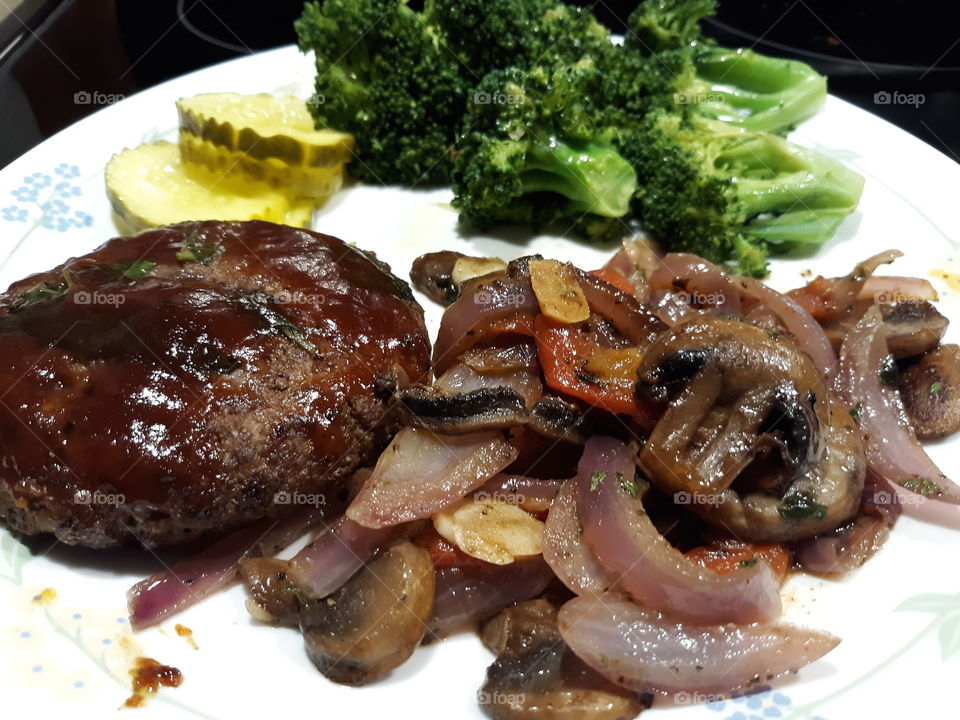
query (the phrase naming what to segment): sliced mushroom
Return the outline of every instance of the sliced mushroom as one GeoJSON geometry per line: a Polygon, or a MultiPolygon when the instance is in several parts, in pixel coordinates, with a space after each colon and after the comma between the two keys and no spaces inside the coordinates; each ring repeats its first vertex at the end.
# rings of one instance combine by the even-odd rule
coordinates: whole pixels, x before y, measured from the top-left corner
{"type": "Polygon", "coordinates": [[[309,602],[300,610],[300,626],[310,658],[324,675],[335,682],[351,685],[363,685],[383,677],[406,660],[423,640],[432,611],[435,592],[435,573],[429,553],[409,542],[402,542],[381,553],[339,590],[326,598],[309,602]]]}
{"type": "Polygon", "coordinates": [[[422,255],[414,260],[410,273],[411,280],[415,288],[423,293],[433,301],[443,305],[448,305],[458,298],[458,291],[452,280],[454,266],[458,259],[466,257],[463,253],[451,251],[442,251],[422,255]]]}
{"type": "Polygon", "coordinates": [[[678,325],[652,345],[638,371],[641,389],[660,401],[670,402],[640,454],[639,463],[656,485],[711,523],[727,529],[746,541],[782,541],[833,529],[856,511],[864,481],[865,465],[860,437],[847,411],[829,392],[810,358],[785,337],[775,338],[750,324],[717,318],[700,317],[678,325]]]}
{"type": "Polygon", "coordinates": [[[900,392],[909,418],[919,439],[932,439],[946,436],[960,430],[960,346],[952,344],[942,346],[924,355],[919,361],[904,372],[900,386],[900,392]]]}
{"type": "MultiPolygon", "coordinates": [[[[937,347],[945,332],[949,322],[931,303],[924,302],[901,302],[894,304],[883,304],[879,306],[883,318],[888,347],[892,355],[898,359],[916,357],[937,347]]],[[[855,302],[844,315],[824,328],[826,334],[835,350],[839,351],[844,337],[860,320],[866,311],[873,303],[872,298],[855,302]]]]}
{"type": "Polygon", "coordinates": [[[240,561],[240,570],[241,576],[251,595],[247,604],[248,609],[256,619],[286,626],[296,627],[298,623],[298,613],[302,604],[296,587],[289,576],[289,561],[272,558],[249,558],[240,561]]]}
{"type": "Polygon", "coordinates": [[[488,668],[486,682],[477,695],[485,713],[495,719],[544,719],[610,720],[634,717],[651,704],[651,695],[640,696],[609,681],[583,663],[564,643],[557,626],[557,608],[545,599],[539,599],[521,603],[505,610],[484,625],[480,634],[485,646],[497,655],[495,662],[488,668]]]}
{"type": "Polygon", "coordinates": [[[401,391],[398,396],[409,424],[435,432],[451,435],[460,435],[493,430],[503,430],[524,426],[545,437],[581,445],[589,434],[590,422],[577,407],[554,396],[546,396],[537,401],[529,410],[525,407],[524,398],[508,387],[497,387],[456,394],[442,393],[434,387],[412,386],[401,391]]]}

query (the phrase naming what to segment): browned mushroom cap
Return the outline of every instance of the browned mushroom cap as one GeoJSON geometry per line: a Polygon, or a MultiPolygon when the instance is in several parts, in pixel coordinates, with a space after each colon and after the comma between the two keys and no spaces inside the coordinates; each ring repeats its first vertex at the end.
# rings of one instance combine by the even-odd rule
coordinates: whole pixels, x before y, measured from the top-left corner
{"type": "MultiPolygon", "coordinates": [[[[949,322],[930,302],[904,302],[880,305],[889,351],[897,359],[919,356],[937,347],[944,334],[949,322]]],[[[839,319],[823,328],[835,351],[838,351],[847,332],[857,324],[869,307],[873,304],[872,300],[863,300],[856,303],[839,319]]]]}
{"type": "Polygon", "coordinates": [[[919,439],[939,438],[953,433],[960,429],[960,347],[951,344],[942,346],[924,355],[919,361],[904,372],[900,388],[905,408],[919,439]]]}
{"type": "Polygon", "coordinates": [[[444,305],[450,305],[457,297],[458,293],[452,279],[453,269],[458,259],[466,256],[462,253],[451,251],[442,251],[422,255],[413,262],[410,273],[410,277],[414,287],[435,302],[444,305]]]}
{"type": "Polygon", "coordinates": [[[301,606],[300,596],[288,573],[289,561],[272,558],[244,558],[240,563],[241,576],[250,593],[249,602],[255,603],[256,611],[251,612],[257,619],[278,624],[295,627],[298,621],[297,616],[301,606]]]}
{"type": "Polygon", "coordinates": [[[423,639],[432,610],[435,592],[435,574],[429,553],[409,542],[402,542],[381,553],[336,592],[326,598],[309,602],[300,610],[300,625],[311,660],[324,675],[335,682],[352,685],[366,684],[381,678],[408,659],[423,639]]]}
{"type": "Polygon", "coordinates": [[[862,444],[849,415],[830,394],[810,358],[785,337],[775,337],[751,324],[719,318],[699,317],[672,328],[652,345],[638,371],[641,390],[669,404],[640,453],[639,463],[656,485],[705,519],[749,541],[777,541],[806,536],[834,528],[855,512],[863,486],[865,467],[862,444]]]}
{"type": "Polygon", "coordinates": [[[505,610],[484,625],[480,634],[484,644],[497,655],[496,661],[488,668],[486,682],[478,694],[478,698],[486,714],[497,720],[537,719],[608,720],[634,717],[650,705],[650,696],[640,697],[608,681],[585,664],[566,646],[559,633],[556,622],[557,608],[545,599],[522,602],[505,610]]]}

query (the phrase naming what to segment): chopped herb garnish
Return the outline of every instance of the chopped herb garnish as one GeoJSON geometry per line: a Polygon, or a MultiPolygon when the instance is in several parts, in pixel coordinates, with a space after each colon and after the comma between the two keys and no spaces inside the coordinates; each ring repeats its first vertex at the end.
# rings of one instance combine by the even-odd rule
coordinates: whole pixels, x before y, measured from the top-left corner
{"type": "Polygon", "coordinates": [[[44,282],[23,293],[13,300],[10,306],[9,312],[14,313],[22,310],[32,305],[51,299],[62,296],[68,289],[68,282],[56,283],[44,282]]]}
{"type": "Polygon", "coordinates": [[[634,480],[626,477],[618,471],[616,475],[622,489],[626,491],[631,497],[635,498],[639,497],[639,490],[634,480]]]}
{"type": "Polygon", "coordinates": [[[943,494],[944,488],[927,478],[913,478],[898,483],[903,487],[925,497],[935,497],[943,494]]]}
{"type": "Polygon", "coordinates": [[[862,402],[858,401],[849,411],[849,413],[853,420],[859,425],[861,422],[861,415],[863,406],[862,402]]]}
{"type": "Polygon", "coordinates": [[[899,386],[900,379],[898,368],[892,356],[888,356],[879,370],[879,379],[881,383],[886,386],[895,388],[899,386]]]}
{"type": "Polygon", "coordinates": [[[597,471],[599,472],[594,472],[591,476],[590,486],[590,490],[593,491],[597,490],[600,484],[604,481],[606,477],[606,473],[602,471],[597,471]]]}
{"type": "Polygon", "coordinates": [[[197,241],[194,236],[190,236],[182,242],[172,243],[171,247],[177,248],[176,259],[183,262],[195,262],[205,266],[210,264],[211,261],[223,250],[223,246],[217,243],[206,243],[197,241]]]}
{"type": "Polygon", "coordinates": [[[109,266],[109,269],[117,273],[122,279],[137,280],[142,278],[149,274],[156,266],[156,262],[148,260],[140,260],[127,263],[114,263],[109,266]]]}
{"type": "Polygon", "coordinates": [[[737,565],[741,568],[747,568],[755,566],[757,563],[757,559],[754,555],[753,557],[740,561],[737,565]]]}
{"type": "Polygon", "coordinates": [[[788,520],[799,520],[812,518],[821,519],[825,517],[827,512],[827,507],[816,502],[810,493],[806,492],[797,492],[784,498],[778,509],[778,511],[781,517],[788,520]]]}
{"type": "Polygon", "coordinates": [[[942,382],[937,381],[932,383],[929,390],[931,395],[935,395],[935,394],[939,393],[942,388],[942,382]]]}
{"type": "Polygon", "coordinates": [[[268,300],[264,294],[248,294],[240,297],[239,302],[243,307],[256,313],[267,322],[270,329],[287,338],[312,354],[318,355],[320,351],[306,337],[302,331],[283,315],[267,305],[268,300]]]}

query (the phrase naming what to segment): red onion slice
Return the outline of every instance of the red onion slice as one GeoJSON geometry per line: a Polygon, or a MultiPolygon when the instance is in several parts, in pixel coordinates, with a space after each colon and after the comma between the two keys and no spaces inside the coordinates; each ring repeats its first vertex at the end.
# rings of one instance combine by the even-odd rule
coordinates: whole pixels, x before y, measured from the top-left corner
{"type": "Polygon", "coordinates": [[[558,480],[534,478],[522,475],[506,474],[498,474],[485,483],[474,499],[482,501],[481,493],[485,494],[488,500],[500,501],[518,505],[529,512],[541,512],[549,509],[559,491],[562,481],[558,480]]]}
{"type": "Polygon", "coordinates": [[[583,530],[577,511],[577,479],[573,478],[564,483],[549,510],[541,540],[543,558],[564,585],[578,595],[599,596],[615,585],[616,575],[604,567],[583,541],[583,530]]]}
{"type": "Polygon", "coordinates": [[[295,585],[307,596],[313,598],[323,598],[340,588],[394,535],[394,528],[371,529],[363,526],[346,517],[342,517],[291,559],[288,572],[295,585]]]}
{"type": "Polygon", "coordinates": [[[435,372],[440,373],[447,369],[464,351],[473,345],[484,327],[498,320],[521,314],[536,314],[539,310],[539,305],[528,278],[504,278],[468,285],[463,295],[446,309],[443,315],[434,348],[433,359],[435,372]]]}
{"type": "Polygon", "coordinates": [[[517,458],[518,452],[499,432],[486,432],[455,436],[444,436],[421,429],[408,427],[401,430],[380,457],[375,468],[346,512],[348,518],[369,528],[381,528],[428,517],[459,500],[501,471],[517,458]]]}
{"type": "Polygon", "coordinates": [[[802,349],[810,356],[819,370],[828,376],[835,371],[837,360],[836,354],[822,327],[811,314],[792,298],[776,291],[753,279],[737,277],[736,281],[744,293],[765,306],[778,316],[786,329],[794,338],[802,349]]]}
{"type": "Polygon", "coordinates": [[[960,488],[944,474],[927,454],[909,426],[899,391],[881,383],[881,372],[888,361],[889,355],[883,328],[883,317],[877,305],[869,308],[860,321],[845,337],[841,347],[839,371],[836,381],[837,389],[856,414],[865,437],[864,443],[869,468],[887,483],[892,491],[896,492],[904,513],[922,519],[954,527],[960,527],[960,488]],[[921,490],[927,482],[935,484],[942,493],[934,498],[905,487],[904,483],[916,485],[921,490]]]}
{"type": "Polygon", "coordinates": [[[586,543],[603,565],[617,576],[619,585],[646,606],[689,621],[707,623],[731,622],[744,623],[772,620],[780,614],[781,606],[778,581],[772,569],[764,562],[723,575],[701,567],[689,560],[659,533],[647,515],[641,502],[643,483],[636,479],[633,454],[628,446],[611,437],[593,436],[587,442],[578,467],[577,484],[577,503],[586,543]]]}
{"type": "Polygon", "coordinates": [[[322,511],[316,510],[280,520],[267,518],[225,537],[197,555],[184,560],[132,586],[127,593],[131,626],[137,631],[152,626],[184,610],[229,584],[236,578],[240,560],[247,557],[275,554],[294,541],[316,522],[322,511]]]}
{"type": "Polygon", "coordinates": [[[649,280],[651,291],[671,292],[680,295],[690,307],[715,309],[735,314],[740,312],[740,292],[729,277],[716,266],[700,257],[686,253],[668,253],[649,280]]]}
{"type": "Polygon", "coordinates": [[[897,276],[871,276],[865,280],[857,296],[856,300],[871,300],[876,303],[883,304],[889,304],[903,302],[933,302],[939,300],[939,295],[931,283],[927,280],[920,278],[897,276]]]}
{"type": "Polygon", "coordinates": [[[434,637],[441,637],[468,624],[484,619],[515,603],[537,596],[546,588],[554,574],[539,556],[500,566],[494,565],[452,567],[438,570],[436,574],[436,593],[432,618],[429,624],[434,637]]]}
{"type": "Polygon", "coordinates": [[[578,656],[595,670],[615,683],[636,691],[727,693],[755,682],[757,678],[765,681],[787,672],[794,671],[822,657],[839,643],[839,639],[827,633],[786,625],[694,625],[674,622],[615,594],[609,594],[602,599],[576,598],[569,601],[558,612],[558,626],[563,639],[578,656]]]}
{"type": "Polygon", "coordinates": [[[452,395],[467,393],[477,390],[505,387],[515,392],[524,399],[525,406],[531,408],[543,395],[543,384],[540,379],[539,368],[522,369],[496,374],[480,373],[464,363],[456,363],[434,381],[433,387],[439,390],[452,395]]]}

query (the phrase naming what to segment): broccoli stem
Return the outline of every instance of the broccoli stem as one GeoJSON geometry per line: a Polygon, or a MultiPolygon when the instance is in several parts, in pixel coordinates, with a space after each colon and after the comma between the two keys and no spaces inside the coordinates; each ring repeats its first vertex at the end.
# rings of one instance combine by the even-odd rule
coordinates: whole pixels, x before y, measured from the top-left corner
{"type": "Polygon", "coordinates": [[[705,116],[753,130],[782,134],[815,113],[825,103],[827,91],[825,78],[803,62],[769,57],[745,48],[737,49],[714,48],[699,54],[695,62],[697,78],[683,94],[681,101],[695,104],[698,112],[705,116]]]}
{"type": "Polygon", "coordinates": [[[552,136],[547,143],[535,143],[528,149],[521,178],[523,193],[550,192],[558,194],[570,200],[566,206],[570,215],[590,213],[605,217],[615,218],[624,216],[629,212],[631,199],[637,188],[637,175],[631,164],[610,146],[594,143],[569,143],[552,136]]]}

